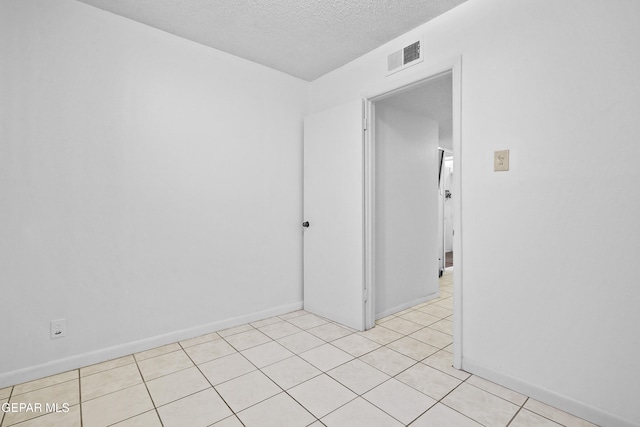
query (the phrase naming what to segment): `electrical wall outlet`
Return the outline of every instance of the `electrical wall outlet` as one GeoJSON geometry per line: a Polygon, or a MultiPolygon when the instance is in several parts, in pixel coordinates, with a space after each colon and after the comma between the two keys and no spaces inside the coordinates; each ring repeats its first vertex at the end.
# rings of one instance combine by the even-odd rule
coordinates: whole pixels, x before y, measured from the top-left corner
{"type": "Polygon", "coordinates": [[[57,320],[51,320],[50,327],[51,339],[61,338],[66,336],[66,319],[59,319],[57,320]]]}
{"type": "Polygon", "coordinates": [[[509,150],[504,150],[500,151],[494,151],[494,171],[509,171],[509,150]]]}

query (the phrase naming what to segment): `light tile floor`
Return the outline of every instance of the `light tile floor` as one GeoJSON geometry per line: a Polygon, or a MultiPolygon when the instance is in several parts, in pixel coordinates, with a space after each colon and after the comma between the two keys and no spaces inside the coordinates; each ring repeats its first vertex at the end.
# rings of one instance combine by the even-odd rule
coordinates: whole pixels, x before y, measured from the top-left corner
{"type": "Polygon", "coordinates": [[[298,311],[217,332],[76,370],[0,390],[0,403],[69,403],[69,411],[54,413],[38,412],[0,413],[0,426],[39,427],[49,426],[190,427],[207,426],[228,427],[367,426],[432,426],[455,427],[594,426],[588,422],[510,390],[452,367],[452,273],[447,271],[440,281],[441,297],[379,320],[376,327],[366,332],[357,332],[304,311],[298,311]]]}

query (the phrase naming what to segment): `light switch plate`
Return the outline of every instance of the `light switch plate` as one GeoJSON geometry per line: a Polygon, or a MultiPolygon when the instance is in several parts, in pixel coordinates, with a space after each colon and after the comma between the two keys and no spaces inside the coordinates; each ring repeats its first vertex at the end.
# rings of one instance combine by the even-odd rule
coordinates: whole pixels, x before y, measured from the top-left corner
{"type": "Polygon", "coordinates": [[[501,151],[494,151],[494,171],[509,171],[509,150],[503,150],[501,151]]]}

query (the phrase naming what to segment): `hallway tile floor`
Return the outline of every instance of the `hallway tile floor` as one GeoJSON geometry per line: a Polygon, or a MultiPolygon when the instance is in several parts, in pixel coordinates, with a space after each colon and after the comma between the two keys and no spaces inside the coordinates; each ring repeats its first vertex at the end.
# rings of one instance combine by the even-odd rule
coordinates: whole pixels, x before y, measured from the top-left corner
{"type": "Polygon", "coordinates": [[[52,412],[0,412],[0,427],[90,427],[107,426],[130,427],[241,427],[343,426],[347,427],[424,426],[451,427],[496,426],[585,427],[593,424],[478,377],[452,367],[452,273],[447,271],[440,281],[441,297],[379,320],[375,328],[365,332],[357,332],[302,310],[236,327],[0,390],[0,404],[26,404],[67,403],[69,411],[52,412]]]}

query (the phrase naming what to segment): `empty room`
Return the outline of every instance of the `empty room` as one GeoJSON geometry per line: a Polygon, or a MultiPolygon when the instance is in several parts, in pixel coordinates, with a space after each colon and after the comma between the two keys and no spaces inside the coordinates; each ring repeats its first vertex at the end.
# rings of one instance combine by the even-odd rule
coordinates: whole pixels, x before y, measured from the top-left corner
{"type": "Polygon", "coordinates": [[[633,0],[412,0],[408,1],[0,0],[0,313],[5,321],[0,349],[0,427],[265,426],[470,426],[505,427],[640,426],[640,285],[640,166],[640,2],[633,0]]]}

